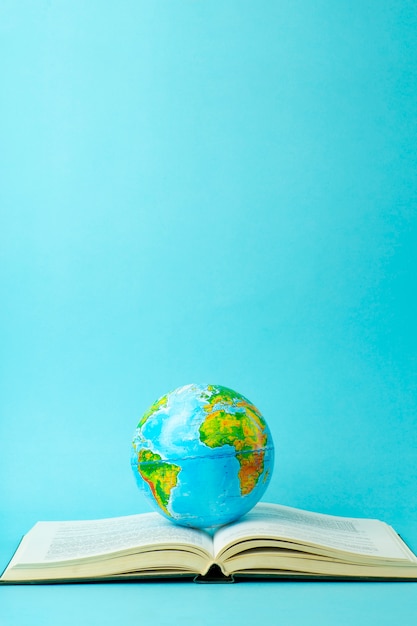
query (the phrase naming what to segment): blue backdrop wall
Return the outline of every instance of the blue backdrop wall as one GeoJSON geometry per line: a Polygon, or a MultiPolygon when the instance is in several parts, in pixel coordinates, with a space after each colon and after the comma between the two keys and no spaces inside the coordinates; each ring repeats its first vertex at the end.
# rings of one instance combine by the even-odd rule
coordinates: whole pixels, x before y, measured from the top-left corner
{"type": "Polygon", "coordinates": [[[126,0],[110,2],[0,0],[1,53],[0,152],[1,265],[0,523],[4,532],[23,533],[37,520],[120,515],[149,509],[135,486],[129,463],[131,437],[140,416],[157,397],[179,385],[204,381],[228,385],[250,398],[262,411],[274,434],[277,456],[275,472],[265,499],[332,513],[406,519],[417,513],[416,424],[417,331],[416,268],[417,223],[416,219],[417,11],[413,2],[300,0],[255,3],[244,0],[215,2],[126,0]]]}

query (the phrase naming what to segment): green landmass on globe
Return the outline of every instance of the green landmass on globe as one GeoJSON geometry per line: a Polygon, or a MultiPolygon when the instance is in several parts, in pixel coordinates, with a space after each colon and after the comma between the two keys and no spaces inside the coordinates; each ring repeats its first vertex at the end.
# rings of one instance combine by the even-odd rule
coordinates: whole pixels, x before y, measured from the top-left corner
{"type": "Polygon", "coordinates": [[[164,515],[179,523],[200,526],[231,521],[254,506],[266,488],[271,476],[274,450],[271,435],[263,417],[257,408],[242,395],[228,388],[215,385],[187,385],[161,397],[142,417],[137,427],[133,441],[132,467],[139,485],[154,502],[164,515]]]}
{"type": "Polygon", "coordinates": [[[142,477],[149,485],[154,497],[158,504],[165,513],[169,515],[167,507],[172,489],[176,486],[178,474],[182,468],[174,464],[163,461],[159,454],[154,454],[151,450],[143,449],[139,451],[138,462],[138,466],[142,477]]]}
{"type": "MultiPolygon", "coordinates": [[[[199,429],[201,441],[212,448],[218,448],[227,445],[233,446],[237,452],[236,457],[240,465],[240,469],[238,473],[242,495],[246,495],[254,489],[264,469],[264,448],[267,442],[267,435],[265,431],[263,418],[256,407],[243,398],[236,401],[236,393],[224,387],[222,392],[209,384],[208,389],[214,393],[204,408],[208,414],[199,429]],[[234,415],[227,412],[227,407],[235,404],[243,410],[234,415]],[[221,402],[224,408],[216,410],[216,406],[221,402]]],[[[267,474],[263,480],[267,480],[267,474]]]]}

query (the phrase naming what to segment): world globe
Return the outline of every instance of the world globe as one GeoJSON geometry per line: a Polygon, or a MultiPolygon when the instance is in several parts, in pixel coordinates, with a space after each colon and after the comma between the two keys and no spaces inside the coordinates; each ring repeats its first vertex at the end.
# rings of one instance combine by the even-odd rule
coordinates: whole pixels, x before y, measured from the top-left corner
{"type": "Polygon", "coordinates": [[[218,526],[231,522],[246,513],[260,500],[270,482],[274,461],[274,448],[272,436],[265,420],[257,408],[241,394],[223,386],[204,384],[190,384],[174,390],[157,400],[141,418],[134,434],[132,445],[131,464],[138,486],[149,499],[154,508],[176,524],[200,528],[218,526]]]}

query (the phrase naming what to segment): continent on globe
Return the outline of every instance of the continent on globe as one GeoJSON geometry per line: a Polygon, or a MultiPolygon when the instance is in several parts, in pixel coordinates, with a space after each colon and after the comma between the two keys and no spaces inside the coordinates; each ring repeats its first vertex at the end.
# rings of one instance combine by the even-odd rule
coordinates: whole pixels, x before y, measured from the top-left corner
{"type": "MultiPolygon", "coordinates": [[[[254,489],[264,469],[264,449],[267,443],[267,435],[265,431],[264,420],[256,407],[244,399],[237,402],[235,406],[240,408],[233,417],[226,409],[233,406],[233,392],[224,388],[223,396],[213,395],[205,409],[208,415],[200,427],[200,433],[201,441],[212,448],[217,448],[226,445],[233,445],[237,452],[236,457],[240,465],[240,469],[238,475],[242,494],[246,495],[254,489]]],[[[263,480],[267,480],[267,473],[263,480]]]]}
{"type": "Polygon", "coordinates": [[[220,525],[233,521],[251,509],[261,498],[271,478],[274,460],[274,448],[271,434],[264,418],[256,406],[239,393],[220,385],[192,384],[177,389],[163,396],[153,404],[140,420],[133,438],[131,463],[138,485],[158,511],[173,521],[183,525],[200,527],[220,525]]]}
{"type": "Polygon", "coordinates": [[[154,454],[151,450],[141,449],[138,456],[138,466],[142,477],[149,485],[156,501],[163,511],[169,515],[167,507],[172,489],[176,486],[178,473],[180,472],[181,468],[175,464],[163,462],[159,454],[154,454]]]}

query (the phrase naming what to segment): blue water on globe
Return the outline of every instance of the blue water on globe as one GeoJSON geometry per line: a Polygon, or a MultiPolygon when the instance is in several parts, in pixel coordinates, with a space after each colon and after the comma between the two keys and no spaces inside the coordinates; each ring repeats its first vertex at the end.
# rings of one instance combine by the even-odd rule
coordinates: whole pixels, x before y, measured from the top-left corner
{"type": "Polygon", "coordinates": [[[257,408],[241,394],[220,385],[190,384],[172,391],[155,402],[140,420],[133,439],[131,463],[138,485],[149,499],[156,510],[172,521],[186,526],[205,527],[216,526],[233,521],[251,509],[263,495],[271,478],[274,460],[274,448],[271,434],[265,420],[257,408]]]}

